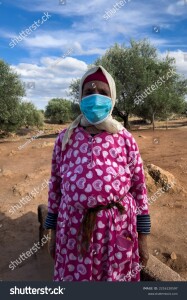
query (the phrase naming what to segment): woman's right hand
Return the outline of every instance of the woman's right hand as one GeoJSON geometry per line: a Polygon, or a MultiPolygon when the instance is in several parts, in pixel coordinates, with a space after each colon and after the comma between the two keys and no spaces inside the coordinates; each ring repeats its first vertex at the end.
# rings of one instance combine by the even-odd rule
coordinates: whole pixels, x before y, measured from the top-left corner
{"type": "Polygon", "coordinates": [[[55,255],[56,243],[56,230],[51,229],[49,233],[50,235],[50,237],[48,245],[48,251],[52,258],[55,259],[55,255]]]}

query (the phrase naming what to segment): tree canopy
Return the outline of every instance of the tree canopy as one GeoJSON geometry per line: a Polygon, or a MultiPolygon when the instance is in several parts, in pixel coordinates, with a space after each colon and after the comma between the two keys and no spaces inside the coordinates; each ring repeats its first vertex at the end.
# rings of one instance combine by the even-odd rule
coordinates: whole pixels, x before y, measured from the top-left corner
{"type": "Polygon", "coordinates": [[[37,110],[33,103],[27,102],[22,102],[21,105],[22,124],[22,125],[29,126],[34,126],[41,127],[43,125],[44,117],[43,113],[41,111],[37,110]]]}
{"type": "Polygon", "coordinates": [[[11,70],[10,66],[4,62],[5,61],[0,60],[0,129],[3,130],[7,131],[11,131],[19,127],[21,123],[20,107],[21,99],[24,95],[25,94],[24,89],[20,80],[18,74],[17,74],[11,70]]]}
{"type": "Polygon", "coordinates": [[[64,124],[70,121],[72,116],[71,106],[71,102],[67,100],[59,98],[52,98],[48,103],[45,112],[45,117],[49,119],[50,119],[51,122],[55,123],[64,124]]]}
{"type": "Polygon", "coordinates": [[[14,131],[24,125],[27,126],[33,126],[35,125],[39,127],[43,125],[43,120],[42,113],[38,111],[32,103],[22,101],[22,98],[25,94],[24,86],[17,73],[12,70],[9,65],[4,62],[5,61],[0,60],[0,129],[7,132],[14,131]]]}
{"type": "Polygon", "coordinates": [[[130,114],[134,114],[146,119],[151,120],[154,124],[154,119],[159,117],[166,118],[173,112],[177,113],[183,111],[185,100],[185,94],[187,94],[187,81],[178,74],[176,73],[175,60],[167,55],[164,59],[160,59],[156,49],[146,40],[136,42],[131,39],[130,47],[116,44],[107,51],[104,56],[96,60],[95,64],[104,66],[113,77],[116,83],[117,93],[117,100],[114,111],[114,114],[122,118],[124,122],[124,126],[128,128],[128,118],[130,114]]]}

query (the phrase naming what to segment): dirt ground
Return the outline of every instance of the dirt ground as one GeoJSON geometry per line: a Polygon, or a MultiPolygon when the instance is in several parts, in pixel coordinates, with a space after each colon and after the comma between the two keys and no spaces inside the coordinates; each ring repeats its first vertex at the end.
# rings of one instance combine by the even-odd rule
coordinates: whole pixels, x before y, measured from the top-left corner
{"type": "MultiPolygon", "coordinates": [[[[10,263],[18,259],[20,254],[25,253],[33,247],[38,241],[38,230],[39,226],[37,214],[37,208],[39,204],[47,204],[47,187],[44,181],[49,179],[50,173],[52,151],[57,129],[62,129],[64,126],[46,124],[44,128],[44,134],[37,131],[21,130],[18,135],[7,138],[0,138],[0,239],[0,281],[13,280],[30,280],[34,281],[45,280],[52,280],[53,268],[53,260],[48,256],[46,245],[30,257],[24,260],[13,270],[9,267],[10,263]],[[35,188],[38,192],[29,200],[27,204],[18,207],[19,200],[31,193],[35,188]],[[38,138],[31,141],[31,137],[38,135],[38,138]]],[[[150,207],[152,226],[151,234],[149,237],[149,252],[168,265],[187,280],[187,193],[183,192],[175,193],[166,192],[155,201],[150,207]],[[175,259],[171,260],[170,256],[173,251],[176,255],[175,259]]],[[[145,165],[152,163],[173,174],[182,187],[187,190],[187,119],[169,122],[170,127],[167,131],[162,123],[156,124],[160,127],[153,132],[149,126],[136,127],[132,127],[132,133],[138,143],[143,160],[145,165]]],[[[149,196],[153,195],[149,191],[149,196]]]]}

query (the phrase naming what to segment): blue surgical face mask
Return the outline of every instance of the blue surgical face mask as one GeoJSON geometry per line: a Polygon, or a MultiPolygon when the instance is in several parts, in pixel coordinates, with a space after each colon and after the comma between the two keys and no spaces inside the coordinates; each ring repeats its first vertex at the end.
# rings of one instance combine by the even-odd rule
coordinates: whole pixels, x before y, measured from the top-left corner
{"type": "Polygon", "coordinates": [[[104,96],[100,94],[93,94],[82,98],[80,105],[80,107],[81,111],[90,124],[98,124],[102,122],[107,118],[111,111],[112,107],[112,101],[110,97],[104,96]]]}

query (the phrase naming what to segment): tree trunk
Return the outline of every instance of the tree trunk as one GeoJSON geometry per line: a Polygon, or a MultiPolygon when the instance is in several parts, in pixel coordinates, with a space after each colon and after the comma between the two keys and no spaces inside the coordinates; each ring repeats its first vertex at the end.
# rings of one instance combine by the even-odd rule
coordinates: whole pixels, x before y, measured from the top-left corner
{"type": "Polygon", "coordinates": [[[120,117],[120,119],[121,117],[124,123],[124,127],[127,129],[130,129],[130,125],[128,119],[129,115],[130,114],[126,112],[122,112],[115,106],[113,110],[113,114],[120,117]]]}
{"type": "Polygon", "coordinates": [[[153,131],[155,130],[155,113],[153,113],[152,117],[153,131]]]}
{"type": "Polygon", "coordinates": [[[130,129],[130,125],[128,120],[129,114],[127,113],[128,114],[124,115],[123,119],[124,123],[124,127],[127,129],[130,129]]]}
{"type": "Polygon", "coordinates": [[[168,128],[168,117],[166,120],[166,131],[168,128]]]}

